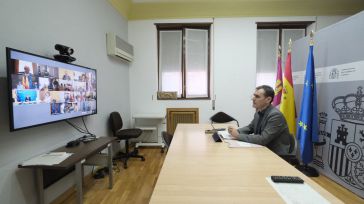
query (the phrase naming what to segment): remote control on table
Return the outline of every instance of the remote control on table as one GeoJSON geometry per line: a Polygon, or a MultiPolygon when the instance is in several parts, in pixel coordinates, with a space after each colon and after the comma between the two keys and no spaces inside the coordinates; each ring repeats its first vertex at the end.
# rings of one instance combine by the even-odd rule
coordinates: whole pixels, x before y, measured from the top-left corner
{"type": "Polygon", "coordinates": [[[295,176],[271,176],[271,180],[276,183],[297,183],[301,184],[305,182],[299,177],[295,176]]]}

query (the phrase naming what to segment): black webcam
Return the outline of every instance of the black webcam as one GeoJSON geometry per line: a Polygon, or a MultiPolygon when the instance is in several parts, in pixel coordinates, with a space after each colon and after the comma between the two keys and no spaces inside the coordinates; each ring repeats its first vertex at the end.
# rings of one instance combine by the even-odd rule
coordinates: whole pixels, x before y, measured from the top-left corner
{"type": "Polygon", "coordinates": [[[67,46],[59,44],[56,44],[55,47],[56,51],[57,49],[61,55],[67,55],[69,56],[73,54],[74,52],[75,51],[71,48],[67,46]]]}
{"type": "Polygon", "coordinates": [[[58,55],[54,55],[54,58],[59,61],[68,63],[72,62],[76,60],[76,58],[70,56],[74,53],[74,49],[64,45],[58,44],[56,44],[55,47],[55,49],[59,51],[59,53],[58,55]]]}

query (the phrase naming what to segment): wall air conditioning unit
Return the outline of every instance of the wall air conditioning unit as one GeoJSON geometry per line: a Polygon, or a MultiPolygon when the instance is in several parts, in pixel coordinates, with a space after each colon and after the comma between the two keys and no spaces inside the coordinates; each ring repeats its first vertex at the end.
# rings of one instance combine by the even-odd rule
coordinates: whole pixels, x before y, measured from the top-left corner
{"type": "Polygon", "coordinates": [[[107,54],[111,56],[115,56],[120,58],[129,62],[132,62],[133,60],[133,46],[128,43],[113,33],[108,33],[106,34],[107,42],[107,54]]]}

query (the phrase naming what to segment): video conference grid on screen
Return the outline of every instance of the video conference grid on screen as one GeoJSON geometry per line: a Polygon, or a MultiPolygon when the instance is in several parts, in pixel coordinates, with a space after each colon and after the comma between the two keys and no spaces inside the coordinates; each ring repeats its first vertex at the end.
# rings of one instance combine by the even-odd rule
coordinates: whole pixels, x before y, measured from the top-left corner
{"type": "Polygon", "coordinates": [[[16,129],[80,116],[96,113],[96,72],[95,70],[69,64],[63,63],[48,59],[24,53],[11,50],[10,55],[12,67],[11,74],[12,100],[13,116],[13,128],[16,129]]]}

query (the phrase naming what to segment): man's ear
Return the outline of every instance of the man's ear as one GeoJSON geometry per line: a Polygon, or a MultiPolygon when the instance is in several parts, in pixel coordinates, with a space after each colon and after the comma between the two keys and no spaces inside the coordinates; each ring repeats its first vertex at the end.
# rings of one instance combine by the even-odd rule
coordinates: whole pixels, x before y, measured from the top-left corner
{"type": "Polygon", "coordinates": [[[269,99],[270,103],[274,102],[273,101],[272,97],[268,96],[267,99],[269,99]]]}

